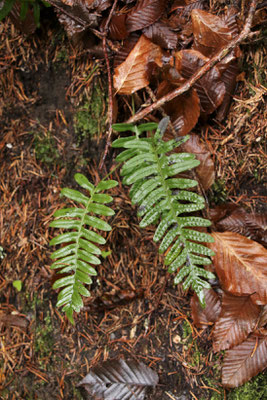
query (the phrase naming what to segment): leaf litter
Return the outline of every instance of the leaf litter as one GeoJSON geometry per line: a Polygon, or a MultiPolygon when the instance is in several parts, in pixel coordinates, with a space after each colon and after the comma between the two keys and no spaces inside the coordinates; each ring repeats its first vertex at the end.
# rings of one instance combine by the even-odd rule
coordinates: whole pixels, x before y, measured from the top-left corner
{"type": "MultiPolygon", "coordinates": [[[[133,51],[134,47],[143,34],[146,36],[146,31],[149,31],[150,27],[157,26],[157,24],[161,27],[158,34],[156,27],[156,34],[151,27],[152,32],[150,33],[151,37],[146,37],[153,49],[153,43],[160,48],[159,54],[161,58],[167,59],[169,64],[174,68],[178,68],[177,71],[186,79],[191,76],[194,71],[191,64],[188,62],[188,58],[192,61],[188,55],[193,56],[190,52],[194,51],[198,51],[198,53],[193,53],[195,55],[192,58],[197,65],[201,65],[201,62],[206,60],[217,50],[238,33],[237,20],[235,12],[225,14],[221,13],[218,17],[214,18],[214,11],[211,11],[211,14],[207,13],[207,11],[201,11],[203,8],[203,2],[199,1],[199,2],[186,3],[181,5],[181,2],[173,2],[172,7],[167,15],[169,22],[167,22],[166,17],[166,10],[161,8],[161,3],[153,1],[142,1],[136,6],[135,2],[131,1],[124,1],[126,2],[121,2],[125,8],[118,11],[122,11],[122,15],[126,15],[125,17],[121,17],[120,19],[122,22],[117,22],[117,24],[123,24],[124,28],[119,31],[123,32],[123,37],[125,37],[125,42],[135,35],[136,39],[132,42],[133,46],[126,50],[123,60],[117,62],[117,67],[119,67],[122,63],[127,61],[127,57],[129,57],[131,51],[133,51]],[[175,42],[173,33],[177,32],[177,44],[176,55],[179,55],[174,59],[170,58],[168,52],[166,55],[166,51],[173,48],[175,42]],[[207,32],[206,38],[212,35],[213,39],[211,43],[203,42],[199,34],[200,30],[204,30],[204,38],[207,32]],[[169,37],[166,42],[162,42],[162,35],[161,30],[168,33],[169,37]],[[181,22],[181,27],[177,30],[174,22],[176,20],[181,22]],[[207,25],[207,21],[213,21],[217,19],[215,18],[219,18],[216,24],[211,23],[207,25]],[[151,16],[145,14],[148,9],[153,10],[151,16]],[[188,50],[183,49],[188,46],[190,47],[192,43],[194,43],[193,47],[188,50]],[[128,18],[128,29],[124,30],[127,25],[125,21],[125,24],[123,23],[124,18],[126,22],[128,18]],[[163,26],[168,26],[168,31],[164,30],[163,26]],[[136,31],[133,35],[131,32],[135,32],[135,27],[139,27],[136,31]],[[137,15],[141,16],[140,22],[138,20],[137,15]],[[134,16],[131,21],[130,15],[134,16]],[[158,42],[157,34],[160,37],[158,42]],[[189,50],[189,54],[184,52],[189,50]],[[191,12],[194,8],[196,10],[191,13],[191,12]],[[138,31],[143,29],[143,32],[138,31]],[[181,59],[183,62],[182,64],[180,61],[181,59]],[[138,25],[139,22],[142,25],[138,25]],[[175,61],[177,57],[178,61],[175,61]],[[157,4],[159,6],[157,9],[157,4]]],[[[254,375],[258,373],[266,364],[266,347],[265,342],[264,335],[260,329],[266,325],[266,318],[264,318],[264,312],[265,308],[263,304],[264,304],[266,296],[263,288],[262,290],[260,284],[257,279],[251,280],[253,288],[257,291],[252,293],[250,288],[249,292],[250,296],[245,297],[244,301],[248,302],[249,305],[253,304],[251,307],[256,310],[260,307],[260,314],[262,317],[261,323],[264,325],[255,325],[255,317],[253,322],[249,321],[249,328],[246,324],[246,332],[248,332],[248,337],[246,341],[246,339],[241,343],[226,351],[225,363],[223,369],[223,373],[222,377],[224,386],[229,387],[233,387],[245,382],[249,377],[254,375]],[[236,363],[237,369],[233,368],[233,361],[235,358],[236,355],[236,363]],[[253,333],[249,333],[251,329],[254,330],[253,333]],[[237,370],[240,371],[240,373],[237,373],[237,370]],[[236,353],[234,352],[236,348],[236,353]],[[251,364],[251,359],[253,360],[251,364]]],[[[206,131],[202,130],[202,139],[205,138],[205,144],[210,152],[208,158],[213,158],[212,162],[216,161],[216,166],[219,170],[219,176],[223,176],[226,180],[226,185],[228,189],[231,196],[232,201],[239,203],[240,201],[248,207],[253,211],[254,211],[257,202],[261,203],[263,196],[259,194],[255,196],[253,193],[249,196],[239,199],[238,194],[238,187],[241,181],[239,180],[237,187],[235,188],[231,185],[231,181],[233,182],[233,179],[231,180],[231,176],[235,178],[239,174],[242,178],[242,176],[246,176],[245,173],[247,166],[249,171],[251,171],[251,165],[253,165],[253,157],[242,157],[244,161],[244,165],[238,165],[238,170],[232,167],[231,161],[234,159],[236,160],[236,155],[232,156],[232,154],[238,154],[238,152],[234,153],[237,149],[241,148],[241,142],[237,136],[233,136],[233,135],[229,130],[230,125],[223,130],[222,130],[220,125],[217,126],[206,127],[206,131]],[[222,151],[220,150],[220,146],[221,142],[223,144],[222,151]],[[222,136],[225,132],[226,136],[222,136]],[[216,160],[214,156],[216,153],[216,160]],[[234,146],[232,145],[234,142],[234,146]]],[[[260,139],[260,134],[262,131],[261,118],[256,119],[256,112],[260,113],[261,109],[260,107],[261,105],[263,93],[261,85],[257,81],[258,78],[256,74],[256,85],[252,86],[245,81],[243,81],[245,87],[241,94],[241,98],[236,100],[234,107],[232,109],[235,113],[230,114],[229,121],[229,125],[234,120],[235,127],[234,132],[235,135],[239,132],[242,126],[244,126],[243,130],[245,133],[244,139],[246,144],[245,148],[242,146],[242,155],[250,154],[252,149],[255,144],[255,139],[260,139]],[[242,113],[243,109],[247,110],[250,109],[252,117],[252,121],[246,117],[246,115],[242,113]],[[246,90],[251,90],[251,89],[255,91],[255,95],[251,101],[246,90]],[[255,123],[256,128],[254,129],[249,128],[251,123],[255,123]],[[240,118],[238,117],[240,114],[240,118]]],[[[218,110],[218,114],[221,106],[225,107],[224,102],[228,93],[228,98],[231,98],[234,88],[238,74],[238,70],[232,63],[237,62],[233,58],[229,58],[229,64],[225,63],[219,64],[212,70],[209,72],[213,71],[213,76],[211,73],[211,81],[208,81],[207,84],[201,84],[201,79],[195,86],[195,90],[197,90],[197,93],[200,100],[202,114],[201,117],[205,120],[210,113],[218,110]],[[218,85],[218,89],[213,98],[209,99],[210,95],[210,90],[212,89],[213,83],[212,79],[215,79],[218,85]],[[225,92],[226,94],[222,95],[223,87],[225,87],[225,92]],[[208,89],[206,91],[206,85],[208,89]]],[[[86,33],[87,40],[91,41],[94,45],[90,49],[90,54],[94,54],[94,50],[98,55],[97,40],[94,31],[100,24],[103,17],[100,13],[106,12],[111,5],[110,1],[92,1],[87,3],[86,7],[82,6],[82,2],[75,6],[76,10],[74,14],[74,19],[71,19],[71,22],[65,18],[67,27],[72,25],[75,27],[67,33],[71,36],[73,36],[73,32],[78,35],[73,41],[77,44],[84,40],[85,36],[83,35],[86,33]]],[[[178,291],[178,298],[175,298],[175,294],[173,294],[169,285],[166,286],[168,295],[163,297],[159,297],[158,305],[165,306],[167,310],[171,313],[175,311],[177,316],[177,320],[182,322],[187,320],[186,314],[183,309],[179,308],[177,301],[181,304],[183,304],[183,301],[179,293],[179,288],[178,291]]],[[[69,87],[68,92],[73,94],[76,93],[76,95],[80,93],[88,88],[88,83],[82,74],[90,68],[90,63],[86,62],[83,67],[84,71],[76,71],[77,65],[75,65],[76,60],[84,55],[81,49],[81,53],[75,53],[72,55],[74,63],[70,62],[70,64],[76,73],[74,80],[69,87]]],[[[154,58],[149,56],[146,61],[146,65],[142,73],[143,74],[141,79],[142,83],[141,87],[137,90],[139,90],[149,84],[151,85],[152,89],[159,86],[162,81],[160,74],[161,73],[160,69],[163,65],[156,56],[157,61],[156,74],[151,72],[149,65],[150,63],[154,64],[154,58]]],[[[264,232],[265,229],[262,215],[257,218],[252,217],[252,220],[247,217],[245,217],[245,227],[243,231],[240,231],[237,233],[246,234],[250,237],[249,241],[250,239],[257,240],[261,237],[263,237],[263,233],[258,234],[258,237],[256,232],[264,232]],[[258,228],[259,224],[262,227],[258,228]]],[[[34,97],[27,96],[27,92],[25,93],[23,86],[19,80],[17,75],[12,75],[8,70],[6,76],[9,81],[9,88],[12,88],[12,94],[15,98],[21,102],[30,103],[35,101],[34,97]],[[11,81],[13,85],[10,85],[11,81]]],[[[28,260],[28,255],[26,258],[26,254],[36,254],[39,261],[41,259],[42,255],[38,246],[32,247],[28,245],[24,250],[22,244],[27,242],[27,232],[23,231],[19,247],[22,250],[19,253],[18,258],[21,262],[22,268],[26,267],[25,260],[28,260]]],[[[150,299],[152,305],[154,301],[154,297],[157,292],[161,293],[161,285],[155,286],[153,282],[157,282],[157,269],[150,275],[144,274],[144,280],[141,284],[145,287],[149,287],[151,292],[146,294],[146,298],[150,299]],[[147,283],[150,282],[151,286],[147,283]]],[[[107,350],[103,358],[105,358],[113,352],[116,348],[121,350],[124,347],[116,347],[119,343],[126,347],[128,352],[132,348],[133,344],[138,347],[138,343],[142,338],[142,334],[137,341],[131,341],[126,336],[126,340],[123,336],[120,338],[116,337],[109,342],[109,344],[111,347],[111,351],[107,350]]],[[[183,365],[187,365],[191,355],[190,350],[186,352],[183,347],[179,349],[181,355],[178,356],[175,352],[173,354],[173,348],[171,347],[168,353],[171,361],[176,361],[174,364],[169,364],[170,369],[175,369],[177,373],[177,359],[183,365]]],[[[45,373],[46,368],[49,357],[46,356],[45,366],[42,370],[37,364],[34,364],[34,360],[31,358],[31,362],[26,364],[26,368],[28,372],[33,376],[39,379],[43,380],[43,382],[47,382],[48,377],[45,373]]],[[[190,383],[192,387],[197,384],[197,379],[195,373],[199,374],[202,371],[197,368],[199,367],[192,364],[189,369],[185,368],[187,379],[190,383]]],[[[104,320],[101,327],[107,333],[115,329],[118,323],[116,319],[112,314],[108,314],[105,318],[107,318],[107,321],[104,320]]],[[[37,268],[39,272],[38,278],[36,276],[34,281],[29,277],[25,278],[29,280],[29,287],[36,287],[36,279],[40,284],[42,278],[40,277],[45,277],[46,280],[50,278],[49,273],[45,267],[39,267],[39,264],[37,268]]],[[[4,370],[6,371],[14,369],[15,367],[14,363],[11,362],[8,352],[11,351],[16,358],[17,351],[23,348],[19,347],[20,348],[16,348],[8,349],[4,354],[4,370]]],[[[28,161],[32,158],[29,158],[29,153],[27,158],[27,152],[25,153],[26,159],[24,160],[23,158],[17,159],[16,163],[11,165],[19,166],[17,165],[24,166],[24,162],[27,160],[31,170],[35,171],[40,181],[40,178],[42,182],[42,173],[34,163],[28,161]]],[[[220,309],[218,300],[225,295],[216,288],[217,283],[215,281],[215,288],[218,293],[216,296],[212,295],[211,298],[213,298],[213,307],[212,309],[215,313],[215,315],[220,314],[220,309]]],[[[130,276],[128,274],[129,284],[131,289],[140,287],[140,281],[139,284],[136,276],[135,269],[138,264],[136,262],[130,276]]],[[[231,251],[231,255],[234,259],[236,263],[241,257],[241,264],[245,265],[241,255],[236,256],[240,251],[237,244],[235,246],[235,240],[231,245],[231,239],[229,239],[229,244],[225,247],[230,247],[234,248],[234,251],[231,251]],[[233,256],[232,252],[236,254],[233,256]]],[[[121,269],[121,265],[125,263],[126,260],[124,256],[119,260],[114,254],[111,259],[113,264],[114,271],[119,274],[121,269]]],[[[161,355],[156,351],[155,353],[155,348],[151,346],[146,354],[154,354],[154,356],[148,356],[147,362],[149,360],[155,363],[161,363],[161,355]]],[[[116,280],[116,274],[111,273],[106,284],[109,288],[115,286],[119,293],[120,288],[121,286],[120,281],[116,280]]],[[[61,330],[64,332],[65,338],[68,338],[69,333],[64,321],[53,311],[52,312],[52,316],[56,320],[55,324],[61,323],[61,330]]],[[[30,341],[28,341],[27,336],[22,331],[21,335],[22,341],[25,345],[26,354],[22,352],[21,354],[24,354],[20,359],[28,360],[27,349],[30,349],[30,341]]],[[[12,329],[8,328],[8,333],[7,340],[11,341],[12,340],[16,341],[19,336],[18,330],[13,328],[12,329]]],[[[10,140],[14,141],[14,132],[8,132],[4,131],[4,140],[1,144],[2,148],[10,140]]],[[[95,349],[95,353],[91,356],[91,364],[93,365],[97,363],[101,358],[101,352],[99,349],[95,349]]],[[[11,306],[8,295],[5,294],[5,300],[4,304],[7,304],[5,311],[5,315],[9,315],[14,310],[11,306]]],[[[83,335],[85,335],[87,341],[90,342],[89,337],[90,335],[95,338],[96,342],[100,345],[101,341],[97,341],[97,336],[94,330],[95,329],[91,329],[88,337],[88,330],[83,331],[83,335]]],[[[130,323],[126,316],[127,312],[127,307],[125,310],[126,314],[124,314],[124,308],[121,308],[123,317],[121,318],[122,330],[124,325],[130,324],[130,323]]],[[[89,316],[87,313],[86,318],[86,323],[92,324],[90,326],[99,326],[96,323],[96,316],[89,316]]],[[[27,215],[28,209],[25,202],[23,204],[23,212],[18,214],[22,217],[20,218],[25,220],[25,215],[27,215]]],[[[206,324],[210,325],[210,317],[208,314],[206,317],[202,316],[199,323],[201,324],[206,321],[206,324]]],[[[186,116],[188,112],[188,106],[181,114],[180,119],[189,120],[186,116]]],[[[21,208],[17,207],[16,200],[19,204],[20,199],[16,197],[16,191],[15,196],[12,206],[14,205],[15,209],[19,210],[21,208]]],[[[203,179],[203,183],[207,180],[206,171],[205,167],[200,175],[203,179]]],[[[153,336],[153,328],[156,333],[156,324],[150,326],[152,330],[150,334],[154,339],[158,337],[158,335],[153,336]]],[[[104,271],[100,271],[100,276],[102,280],[107,279],[106,271],[102,270],[104,271]]],[[[69,5],[61,4],[64,8],[74,9],[73,3],[69,2],[69,5]]],[[[79,352],[81,349],[78,345],[77,355],[76,353],[77,361],[77,365],[81,365],[79,358],[79,352]]],[[[146,99],[147,96],[141,96],[141,102],[139,98],[140,107],[142,105],[142,101],[148,101],[152,99],[146,99]]],[[[64,121],[64,115],[61,119],[59,112],[57,115],[56,123],[61,123],[58,121],[64,121]]],[[[8,287],[8,282],[0,277],[3,283],[1,287],[6,288],[8,287]]],[[[199,134],[200,129],[196,125],[197,123],[196,116],[193,122],[196,130],[199,134]]],[[[243,243],[247,243],[245,239],[238,237],[244,248],[248,245],[243,243]]],[[[13,46],[9,47],[12,51],[19,52],[21,42],[20,42],[15,51],[13,46]]],[[[250,267],[250,272],[252,276],[256,275],[255,271],[256,267],[250,267]]],[[[48,203],[52,201],[53,197],[51,193],[47,193],[48,203]]],[[[135,310],[135,302],[128,304],[131,310],[135,310]]],[[[176,126],[179,135],[179,130],[183,129],[180,122],[176,126]]],[[[119,53],[125,44],[119,44],[117,48],[119,53]]],[[[44,322],[44,314],[38,314],[38,318],[44,322]]],[[[8,269],[8,265],[6,259],[4,262],[4,270],[8,269]]],[[[240,53],[236,53],[231,56],[235,58],[240,57],[240,53]]],[[[259,55],[256,61],[260,66],[261,59],[259,55]]],[[[17,177],[15,172],[15,177],[14,182],[17,182],[17,179],[22,179],[18,175],[17,177]]],[[[29,193],[25,195],[30,205],[30,198],[29,193]]],[[[239,293],[242,293],[243,288],[240,289],[242,290],[238,292],[241,299],[245,296],[239,293]]],[[[15,130],[19,129],[19,125],[17,121],[14,128],[15,130]]],[[[155,264],[154,257],[151,253],[151,262],[155,264]]],[[[91,310],[91,304],[88,304],[87,307],[87,312],[91,310]]],[[[169,325],[170,329],[175,328],[171,324],[170,320],[168,320],[169,325]]],[[[9,166],[5,165],[3,171],[9,170],[9,166]]],[[[130,83],[131,93],[136,94],[130,83]]],[[[60,176],[60,179],[64,177],[64,168],[60,176]]],[[[211,170],[211,176],[213,175],[214,180],[214,167],[211,170]]],[[[244,218],[239,215],[236,219],[243,220],[244,218]]],[[[101,293],[95,292],[95,298],[97,298],[97,294],[99,294],[101,299],[101,293]]],[[[169,341],[172,343],[172,334],[170,333],[169,341]]],[[[11,33],[15,38],[13,28],[11,28],[11,33]]],[[[112,39],[112,34],[112,29],[110,29],[110,39],[112,39]]],[[[27,50],[29,55],[32,50],[28,47],[27,50]]],[[[258,250],[257,244],[253,244],[250,246],[257,248],[258,250]]],[[[227,276],[223,276],[223,281],[227,281],[227,276]]],[[[171,380],[171,375],[169,375],[168,379],[169,385],[171,380]]],[[[12,161],[14,163],[16,159],[14,154],[12,161]]],[[[116,232],[114,238],[117,236],[120,237],[118,232],[116,232]]],[[[16,40],[20,41],[22,39],[17,36],[16,40]]],[[[52,311],[53,310],[51,302],[49,306],[52,311]]],[[[113,33],[116,26],[116,21],[114,24],[113,33]]],[[[91,174],[96,176],[96,170],[91,174]]],[[[38,236],[33,240],[38,242],[38,236]]],[[[45,240],[42,244],[42,246],[46,246],[45,240]]],[[[238,286],[238,281],[236,281],[234,286],[238,286]]],[[[179,118],[175,118],[175,113],[173,117],[174,121],[179,118]]],[[[41,285],[42,293],[46,293],[45,292],[41,285]]],[[[30,183],[31,179],[29,174],[28,180],[30,183]]],[[[64,385],[61,384],[61,390],[63,390],[64,385]]],[[[22,54],[22,59],[25,58],[25,54],[22,54]]],[[[7,235],[7,244],[10,240],[7,235]]],[[[249,61],[250,54],[246,56],[249,61]]],[[[14,60],[17,59],[17,54],[15,58],[10,58],[14,60]]],[[[200,152],[199,147],[195,152],[200,152]]],[[[127,104],[127,98],[123,101],[127,104]]],[[[132,255],[129,255],[129,259],[132,259],[132,255]]],[[[27,43],[25,40],[24,43],[27,47],[27,43]]],[[[232,219],[236,218],[235,213],[232,219]]],[[[107,269],[113,268],[109,266],[108,265],[107,269]]],[[[237,332],[233,327],[233,331],[236,333],[237,332]]],[[[121,206],[122,202],[117,202],[121,206]]],[[[60,382],[64,382],[63,377],[60,382]]],[[[262,168],[260,163],[259,170],[262,168]]],[[[116,356],[120,355],[117,351],[116,356]]],[[[127,82],[127,75],[125,81],[123,82],[127,82]]],[[[62,138],[60,144],[62,147],[62,138]]],[[[37,222],[33,220],[34,225],[37,222]]],[[[127,246],[129,241],[127,237],[127,246]]],[[[218,271],[220,270],[220,266],[218,266],[218,271]]],[[[5,186],[3,181],[3,183],[3,189],[5,186]]],[[[55,186],[54,182],[51,186],[55,186]]],[[[232,238],[231,234],[228,238],[232,238]]],[[[124,273],[124,269],[120,272],[124,273]]],[[[140,303],[138,303],[138,307],[140,307],[140,303]]],[[[179,341],[175,339],[176,342],[179,343],[179,341]]],[[[43,219],[47,222],[44,216],[43,219]]],[[[216,233],[218,238],[219,233],[216,233]]],[[[234,237],[237,242],[236,236],[234,236],[234,237]]],[[[178,82],[178,87],[180,83],[182,82],[178,82]]],[[[52,206],[56,208],[55,204],[52,206]]],[[[226,230],[225,229],[221,227],[222,230],[226,230]]],[[[242,318],[240,322],[242,325],[242,318]]],[[[119,39],[113,39],[114,40],[121,40],[119,39]]],[[[233,301],[235,304],[236,299],[233,301]]],[[[78,339],[81,340],[82,336],[78,339]]],[[[140,92],[136,95],[138,95],[142,92],[140,92]]],[[[136,100],[138,105],[138,98],[137,100],[136,100]]],[[[158,116],[156,113],[156,119],[158,116]]],[[[261,146],[259,150],[262,150],[261,146]]],[[[250,215],[254,215],[254,212],[250,215]]],[[[145,253],[144,249],[143,251],[144,255],[145,253]]],[[[142,311],[146,313],[146,310],[142,311]]],[[[149,53],[148,47],[147,52],[149,53]]],[[[218,117],[219,121],[221,118],[218,117]]],[[[9,189],[12,191],[13,188],[9,189]]],[[[58,183],[56,185],[58,188],[58,183]]],[[[32,266],[33,261],[31,261],[32,266]]],[[[124,307],[123,305],[119,307],[124,307]]],[[[19,278],[19,275],[16,277],[19,278]]],[[[196,340],[196,337],[193,338],[196,340]]],[[[173,112],[177,112],[176,110],[173,112]]],[[[16,223],[18,222],[16,219],[16,223]]],[[[236,223],[234,222],[232,225],[236,223]]],[[[133,299],[135,298],[133,295],[133,299]]],[[[192,331],[194,332],[194,328],[192,331]]],[[[133,235],[134,238],[134,232],[133,235]]],[[[179,332],[179,326],[178,329],[179,332]]],[[[142,354],[142,348],[141,351],[142,354]]],[[[2,374],[1,377],[2,380],[2,374]]]]}

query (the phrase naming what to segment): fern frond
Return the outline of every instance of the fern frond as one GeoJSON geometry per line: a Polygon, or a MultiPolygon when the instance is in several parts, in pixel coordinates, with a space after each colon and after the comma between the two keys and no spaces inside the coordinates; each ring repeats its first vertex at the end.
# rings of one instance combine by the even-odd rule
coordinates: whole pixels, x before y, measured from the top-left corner
{"type": "Polygon", "coordinates": [[[183,286],[185,290],[190,287],[196,292],[202,304],[204,305],[204,288],[209,287],[207,280],[215,276],[200,266],[212,263],[208,257],[213,255],[212,251],[205,246],[195,242],[212,242],[213,238],[208,234],[189,228],[206,227],[210,226],[210,221],[203,218],[191,216],[184,216],[185,213],[191,213],[202,209],[206,206],[203,197],[191,191],[186,190],[198,185],[195,180],[180,178],[175,175],[199,166],[199,162],[193,154],[183,153],[169,153],[177,147],[188,140],[188,136],[163,142],[162,136],[168,124],[168,119],[163,119],[158,125],[153,123],[136,126],[129,124],[117,124],[112,127],[119,132],[130,131],[135,132],[135,136],[120,138],[114,141],[112,146],[118,148],[123,147],[124,151],[118,155],[117,161],[124,162],[121,172],[124,184],[131,185],[130,196],[133,203],[138,205],[138,216],[142,217],[140,226],[145,227],[151,224],[158,224],[154,237],[155,242],[161,241],[159,248],[159,253],[166,253],[164,262],[168,267],[170,272],[178,272],[175,278],[175,283],[183,282],[183,286]],[[149,133],[149,137],[139,137],[145,131],[151,131],[156,129],[155,135],[149,133]]]}
{"type": "Polygon", "coordinates": [[[63,306],[63,310],[73,324],[73,311],[79,312],[83,306],[82,296],[90,297],[90,293],[84,285],[90,285],[92,281],[91,277],[98,274],[93,266],[100,264],[99,255],[101,255],[101,251],[98,246],[106,243],[105,239],[99,234],[92,230],[88,229],[88,227],[102,231],[107,231],[111,230],[111,226],[106,222],[91,214],[96,214],[102,216],[110,216],[114,215],[114,211],[110,207],[103,205],[113,201],[111,196],[100,192],[116,186],[117,182],[113,180],[103,180],[96,186],[89,182],[87,178],[81,174],[76,174],[74,178],[81,187],[89,192],[88,197],[77,190],[66,188],[62,189],[61,194],[74,201],[80,205],[76,207],[60,209],[54,213],[55,220],[50,223],[50,227],[68,229],[70,231],[57,236],[50,241],[50,246],[59,245],[65,245],[53,252],[51,258],[56,261],[50,267],[57,270],[59,274],[67,274],[67,276],[60,278],[54,283],[53,288],[56,289],[61,288],[58,298],[57,305],[59,307],[63,306]]]}

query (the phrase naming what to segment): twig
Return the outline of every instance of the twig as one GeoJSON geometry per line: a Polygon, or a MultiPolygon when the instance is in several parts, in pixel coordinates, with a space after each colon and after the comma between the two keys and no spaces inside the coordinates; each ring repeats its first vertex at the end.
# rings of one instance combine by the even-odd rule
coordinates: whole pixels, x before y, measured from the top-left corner
{"type": "Polygon", "coordinates": [[[214,56],[205,64],[189,79],[181,86],[173,91],[164,96],[160,99],[131,117],[127,122],[130,123],[134,123],[138,121],[173,99],[189,90],[194,84],[210,70],[213,66],[219,62],[231,51],[241,42],[249,35],[253,18],[256,8],[257,4],[257,0],[252,0],[251,2],[247,19],[243,29],[240,34],[221,50],[214,56]]]}
{"type": "Polygon", "coordinates": [[[107,68],[108,78],[108,91],[109,95],[108,116],[108,125],[109,123],[108,134],[106,144],[103,156],[100,163],[99,167],[100,171],[102,168],[108,152],[108,150],[111,144],[112,125],[113,121],[113,99],[112,80],[110,66],[110,64],[107,52],[106,41],[107,36],[108,28],[112,15],[117,3],[117,0],[114,0],[114,2],[111,9],[107,20],[104,27],[103,41],[102,42],[105,59],[107,68]]]}

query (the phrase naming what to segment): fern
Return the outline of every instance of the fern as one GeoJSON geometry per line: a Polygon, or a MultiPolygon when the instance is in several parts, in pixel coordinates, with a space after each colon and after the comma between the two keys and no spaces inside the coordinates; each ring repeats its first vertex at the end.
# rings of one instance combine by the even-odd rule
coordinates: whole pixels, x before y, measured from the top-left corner
{"type": "Polygon", "coordinates": [[[90,296],[90,293],[84,285],[93,283],[91,277],[97,275],[95,268],[91,265],[96,265],[100,264],[99,255],[101,255],[101,251],[97,245],[102,245],[106,242],[104,238],[93,230],[89,230],[87,226],[103,231],[107,231],[111,230],[111,226],[106,222],[95,216],[89,214],[97,214],[103,216],[110,216],[114,215],[114,211],[103,204],[109,203],[113,200],[111,196],[100,192],[116,186],[117,182],[113,180],[103,180],[95,187],[83,174],[75,174],[75,181],[83,188],[89,191],[89,196],[86,196],[78,191],[67,188],[62,189],[61,194],[74,201],[79,203],[80,207],[66,208],[56,211],[54,215],[57,219],[50,224],[50,227],[67,229],[69,231],[59,235],[50,241],[50,245],[65,245],[52,253],[51,258],[56,260],[51,266],[52,269],[58,269],[60,274],[68,274],[54,282],[53,289],[62,288],[58,296],[57,307],[63,306],[63,310],[66,314],[69,320],[73,323],[73,311],[79,312],[83,305],[83,301],[81,296],[90,296]]]}
{"type": "Polygon", "coordinates": [[[112,146],[116,148],[124,148],[125,150],[117,156],[116,160],[124,163],[121,172],[124,184],[131,185],[130,196],[133,204],[139,205],[138,216],[142,217],[140,226],[145,227],[151,224],[158,224],[153,238],[155,242],[161,241],[159,248],[160,253],[167,253],[164,261],[168,268],[169,272],[179,271],[174,280],[175,284],[183,282],[184,291],[190,287],[196,292],[202,305],[205,306],[205,298],[203,289],[211,286],[205,279],[215,278],[213,274],[201,267],[211,263],[209,256],[213,255],[212,251],[202,244],[195,242],[212,242],[213,238],[208,234],[189,228],[198,227],[206,227],[210,225],[210,220],[194,216],[184,216],[185,213],[192,213],[203,209],[205,205],[203,197],[189,190],[198,184],[195,180],[174,177],[179,173],[190,170],[200,164],[193,154],[183,153],[169,153],[183,143],[188,140],[188,136],[167,141],[163,141],[162,137],[168,124],[168,118],[164,118],[159,124],[151,123],[136,126],[129,124],[113,124],[113,129],[120,132],[129,131],[135,132],[135,136],[120,138],[114,141],[112,146]],[[151,134],[150,137],[139,137],[145,131],[151,131],[156,129],[155,135],[151,134]]]}

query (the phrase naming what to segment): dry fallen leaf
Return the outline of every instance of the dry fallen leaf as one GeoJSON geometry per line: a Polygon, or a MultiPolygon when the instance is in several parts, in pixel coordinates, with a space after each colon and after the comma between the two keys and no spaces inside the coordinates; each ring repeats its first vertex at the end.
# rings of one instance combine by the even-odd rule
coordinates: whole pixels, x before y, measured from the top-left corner
{"type": "Polygon", "coordinates": [[[205,143],[201,143],[199,136],[191,133],[188,141],[183,145],[183,149],[187,152],[195,154],[196,158],[200,161],[200,165],[195,169],[200,182],[204,190],[206,190],[210,188],[214,182],[215,176],[215,170],[213,161],[210,153],[206,147],[205,143]]]}
{"type": "MultiPolygon", "coordinates": [[[[197,91],[200,100],[201,110],[204,113],[209,114],[215,111],[219,106],[222,102],[225,94],[225,85],[221,79],[221,74],[218,68],[214,66],[201,78],[197,81],[194,87],[197,91]]],[[[175,66],[178,72],[186,79],[190,78],[193,74],[203,66],[209,59],[203,55],[199,51],[193,50],[182,50],[175,53],[175,66]]]]}
{"type": "Polygon", "coordinates": [[[219,318],[215,323],[215,327],[213,331],[213,348],[215,352],[231,348],[243,342],[256,326],[256,323],[260,313],[260,307],[252,302],[249,296],[234,296],[225,292],[224,291],[222,299],[222,310],[219,318]]]}
{"type": "Polygon", "coordinates": [[[131,32],[145,28],[151,25],[159,19],[163,12],[165,8],[165,0],[141,0],[137,2],[135,7],[131,9],[127,16],[126,22],[127,32],[131,32]]]}
{"type": "Polygon", "coordinates": [[[207,57],[211,57],[230,41],[233,39],[233,33],[227,24],[224,18],[214,15],[204,10],[194,9],[191,14],[192,22],[193,26],[194,44],[194,48],[200,52],[207,57]]]}
{"type": "Polygon", "coordinates": [[[78,385],[79,386],[83,386],[89,394],[97,400],[144,400],[146,389],[149,386],[156,386],[158,382],[158,374],[141,362],[131,361],[125,361],[121,359],[116,361],[108,361],[99,366],[94,367],[78,385]]]}
{"type": "MultiPolygon", "coordinates": [[[[190,132],[193,129],[197,122],[200,114],[199,98],[197,92],[193,89],[182,95],[179,96],[167,103],[164,107],[165,112],[170,117],[175,130],[179,136],[183,136],[190,132]]],[[[158,88],[157,97],[159,98],[165,95],[169,92],[175,89],[175,86],[167,81],[163,81],[158,88]]]]}
{"type": "Polygon", "coordinates": [[[114,87],[119,94],[131,94],[142,88],[146,87],[149,83],[149,63],[155,62],[158,65],[162,65],[161,60],[162,55],[162,51],[160,47],[154,44],[148,39],[143,35],[142,35],[131,52],[123,63],[116,67],[113,78],[114,87]]]}
{"type": "Polygon", "coordinates": [[[200,305],[198,297],[195,292],[190,301],[191,306],[192,318],[195,325],[200,328],[205,328],[209,325],[212,325],[218,318],[221,312],[221,301],[219,295],[212,289],[204,289],[206,307],[204,308],[200,305]]]}
{"type": "Polygon", "coordinates": [[[221,233],[215,232],[211,234],[215,238],[215,242],[208,245],[215,253],[213,259],[213,263],[222,286],[225,290],[235,295],[241,296],[250,295],[253,302],[260,305],[267,305],[267,250],[260,244],[236,233],[232,232],[227,232],[221,233]]]}
{"type": "Polygon", "coordinates": [[[239,345],[230,350],[226,351],[222,369],[222,385],[229,388],[233,388],[241,385],[263,370],[267,364],[267,336],[253,334],[246,340],[239,345]]]}

